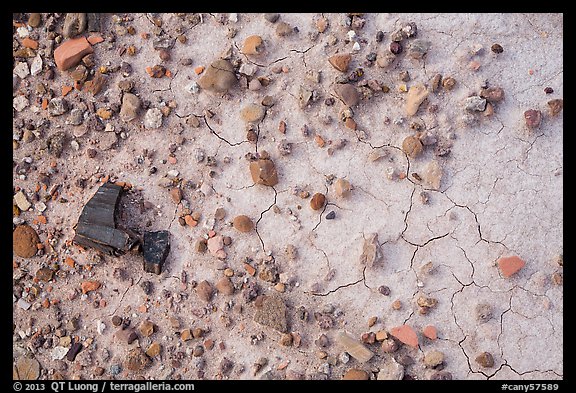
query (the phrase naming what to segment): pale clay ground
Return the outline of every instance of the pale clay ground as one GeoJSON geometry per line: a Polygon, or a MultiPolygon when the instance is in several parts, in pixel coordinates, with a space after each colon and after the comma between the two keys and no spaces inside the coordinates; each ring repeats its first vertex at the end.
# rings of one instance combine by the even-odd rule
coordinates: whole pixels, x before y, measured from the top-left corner
{"type": "MultiPolygon", "coordinates": [[[[408,323],[420,334],[420,349],[401,348],[417,361],[405,372],[421,380],[431,375],[422,362],[423,354],[433,349],[445,352],[445,369],[457,379],[561,379],[563,375],[563,288],[550,282],[552,273],[562,270],[552,260],[563,251],[563,157],[562,152],[563,116],[545,117],[539,130],[528,132],[522,114],[531,107],[547,113],[547,100],[563,97],[563,16],[558,14],[368,14],[358,37],[368,40],[353,57],[351,68],[363,67],[366,79],[378,78],[392,89],[360,104],[354,111],[355,122],[369,136],[364,144],[338,120],[339,103],[329,107],[323,104],[338,73],[326,59],[335,52],[350,52],[352,43],[346,43],[345,15],[325,14],[331,26],[313,42],[308,38],[318,14],[281,14],[280,20],[298,27],[300,32],[289,37],[276,37],[275,27],[259,14],[238,14],[238,22],[223,26],[211,14],[203,14],[203,22],[186,32],[187,44],[176,43],[168,66],[174,78],[150,79],[144,67],[161,63],[150,40],[141,40],[139,33],[152,31],[152,24],[144,14],[136,14],[133,23],[138,34],[119,37],[119,41],[137,45],[136,57],[121,57],[132,64],[137,93],[158,108],[160,100],[176,100],[178,106],[158,130],[140,129],[144,115],[128,126],[114,116],[109,122],[126,128],[130,137],[92,160],[84,151],[99,134],[94,130],[79,138],[80,151],[67,148],[58,162],[58,182],[69,195],[67,204],[48,202],[48,225],[60,225],[64,234],[56,249],[63,253],[82,208],[98,188],[96,174],[109,174],[134,185],[157,209],[129,218],[143,229],[146,219],[152,219],[150,230],[170,229],[172,248],[161,276],[142,272],[140,254],[106,259],[86,275],[105,283],[99,291],[109,304],[104,308],[94,308],[90,299],[61,302],[64,319],[79,313],[81,329],[74,334],[95,339],[91,365],[78,372],[70,365],[64,376],[92,378],[94,365],[106,368],[123,361],[130,347],[140,345],[146,350],[149,338],[129,345],[115,341],[111,315],[131,316],[133,326],[148,318],[160,328],[151,338],[163,345],[163,355],[139,375],[155,379],[197,376],[193,358],[189,355],[172,374],[166,349],[181,341],[172,335],[167,317],[177,315],[184,327],[208,327],[216,346],[205,354],[205,378],[216,378],[223,355],[236,364],[229,378],[254,379],[289,359],[288,369],[311,375],[326,361],[317,358],[315,341],[322,332],[311,315],[329,303],[344,313],[327,333],[332,343],[326,352],[338,356],[342,351],[332,340],[343,329],[355,336],[408,323]],[[254,304],[245,304],[241,293],[213,298],[215,311],[199,318],[190,311],[205,306],[192,289],[181,290],[180,275],[186,269],[188,280],[217,282],[225,265],[243,273],[242,261],[248,256],[259,262],[265,256],[257,233],[241,234],[226,224],[238,213],[253,217],[266,252],[271,251],[279,268],[291,282],[282,296],[288,304],[290,330],[301,333],[301,348],[280,346],[278,332],[253,322],[254,304]],[[440,106],[437,115],[429,114],[424,104],[416,116],[440,136],[455,133],[451,154],[438,160],[445,171],[439,192],[429,190],[429,205],[420,202],[421,184],[406,180],[388,180],[386,167],[407,171],[407,158],[398,148],[411,131],[408,118],[402,125],[384,124],[383,119],[404,116],[405,93],[398,92],[400,70],[410,70],[408,86],[420,82],[428,84],[436,72],[457,79],[455,91],[429,95],[428,102],[440,106]],[[244,38],[257,33],[265,39],[267,53],[255,62],[264,65],[256,74],[269,76],[273,82],[259,91],[234,88],[226,99],[204,90],[195,95],[186,88],[196,79],[195,66],[211,64],[231,42],[241,47],[244,38]],[[245,141],[247,131],[239,116],[240,107],[252,102],[259,103],[266,94],[276,101],[260,125],[259,151],[268,150],[278,169],[279,182],[275,189],[252,183],[245,154],[255,151],[255,145],[245,141]],[[367,53],[387,50],[391,33],[404,22],[417,22],[418,37],[433,42],[424,61],[404,58],[391,70],[362,65],[367,53]],[[485,81],[505,89],[505,100],[497,105],[496,114],[472,127],[462,125],[463,101],[485,81]],[[178,208],[158,181],[174,168],[184,179],[206,184],[198,190],[184,190],[184,196],[203,217],[195,229],[177,224],[178,208]],[[233,237],[225,264],[209,254],[196,254],[192,245],[208,230],[203,226],[220,206],[227,211],[226,219],[216,223],[215,231],[233,237]],[[147,298],[137,283],[146,279],[154,282],[154,300],[164,289],[189,295],[172,309],[152,305],[145,314],[136,310],[147,298]],[[319,89],[323,99],[302,110],[297,105],[298,85],[312,85],[303,75],[309,69],[323,71],[319,89]],[[385,259],[381,266],[363,268],[359,261],[364,235],[377,231],[385,259]],[[296,186],[326,194],[329,205],[322,216],[291,191],[296,186]],[[500,274],[495,262],[502,255],[519,255],[527,264],[517,275],[505,280],[500,274]],[[338,198],[325,179],[330,174],[348,179],[354,187],[350,198],[338,198]],[[208,123],[223,139],[216,138],[203,122],[198,130],[185,125],[189,114],[202,115],[207,108],[216,114],[208,123]],[[348,144],[330,156],[313,141],[316,132],[327,140],[348,139],[348,144]],[[417,313],[416,297],[422,293],[438,299],[438,305],[427,316],[417,313]],[[277,131],[280,119],[287,123],[286,139],[293,144],[292,155],[280,156],[276,146],[283,136],[277,131]],[[178,135],[179,123],[186,141],[176,153],[178,164],[161,164],[178,135]],[[483,301],[493,305],[494,317],[482,325],[476,320],[475,306],[483,301]],[[192,155],[198,146],[217,158],[216,168],[196,163],[192,155]],[[156,175],[148,175],[149,159],[139,166],[135,159],[144,149],[155,150],[156,175]],[[481,370],[474,359],[483,350],[494,354],[495,368],[481,370]],[[476,43],[484,46],[484,54],[473,57],[482,64],[477,72],[469,70],[470,50],[476,43]],[[422,341],[421,329],[430,323],[438,328],[438,341],[422,341]],[[373,147],[384,146],[391,157],[372,162],[367,158],[373,147]],[[252,364],[264,355],[270,363],[254,378],[252,364]],[[222,310],[229,299],[245,305],[243,313],[222,310]],[[112,278],[113,266],[127,269],[128,282],[112,278]],[[311,313],[309,322],[300,321],[294,314],[301,304],[311,313]],[[283,251],[289,243],[295,245],[300,256],[291,262],[283,251]],[[91,179],[83,192],[73,184],[78,176],[91,179]],[[430,260],[437,270],[424,276],[419,268],[430,260]],[[497,56],[489,50],[492,43],[500,43],[505,51],[497,56]],[[264,331],[265,339],[252,346],[250,336],[264,331]],[[101,320],[108,326],[102,335],[97,334],[95,320],[101,320]],[[289,73],[272,74],[273,65],[288,66],[289,73]],[[377,293],[383,283],[392,289],[389,298],[377,293]],[[235,38],[226,38],[228,25],[239,29],[235,38]],[[390,304],[400,298],[403,309],[394,312],[390,304]],[[233,323],[226,329],[220,319],[226,313],[233,323]],[[101,361],[101,350],[108,348],[112,359],[101,361]],[[335,45],[324,45],[331,33],[339,39],[335,45]],[[337,272],[331,281],[323,280],[330,267],[337,272]],[[377,30],[386,32],[380,45],[374,39],[377,30]],[[194,60],[187,68],[178,63],[185,56],[194,60]],[[366,321],[378,315],[377,325],[369,329],[366,321]],[[312,137],[304,137],[300,130],[307,123],[312,137]],[[328,222],[324,216],[335,209],[336,219],[328,222]],[[320,119],[327,114],[334,120],[327,126],[320,119]],[[315,282],[324,296],[311,294],[315,282]],[[556,92],[545,96],[544,87],[552,86],[556,92]],[[290,219],[289,208],[298,218],[300,224],[290,219]],[[222,340],[227,349],[217,349],[222,340]]],[[[355,360],[332,367],[330,377],[337,380],[351,367],[376,370],[391,357],[372,345],[376,356],[364,366],[355,360]]],[[[53,310],[24,311],[14,306],[16,331],[26,328],[29,315],[37,319],[36,327],[54,319],[53,310]]],[[[51,297],[62,298],[83,280],[78,273],[56,279],[51,297]]],[[[96,45],[96,64],[120,63],[117,55],[96,45]]],[[[32,275],[50,257],[16,258],[32,275]]],[[[435,156],[429,147],[421,157],[410,161],[410,172],[417,172],[435,156]]],[[[16,162],[33,153],[39,140],[13,151],[16,162]]],[[[41,349],[35,354],[45,372],[52,369],[49,350],[41,349]]],[[[88,262],[93,251],[82,253],[73,246],[68,252],[80,265],[88,262]]],[[[32,191],[38,174],[31,174],[25,181],[14,178],[14,184],[32,191]]],[[[26,353],[26,340],[14,339],[14,358],[26,353]]],[[[167,33],[178,18],[172,14],[161,14],[167,33]]],[[[55,89],[70,81],[66,73],[56,71],[55,89]]],[[[112,74],[105,89],[117,90],[120,73],[112,74]]],[[[50,119],[71,135],[73,126],[64,125],[65,116],[50,119]]],[[[269,283],[257,279],[264,293],[275,292],[269,283]]],[[[52,157],[40,157],[35,164],[44,168],[52,157]]],[[[199,340],[191,340],[177,349],[193,348],[199,340]]],[[[117,377],[132,379],[137,375],[126,370],[117,377]]],[[[30,211],[22,215],[29,223],[38,214],[30,211]]],[[[234,47],[234,57],[245,58],[234,47]]],[[[100,103],[105,91],[95,98],[100,103]]]]}

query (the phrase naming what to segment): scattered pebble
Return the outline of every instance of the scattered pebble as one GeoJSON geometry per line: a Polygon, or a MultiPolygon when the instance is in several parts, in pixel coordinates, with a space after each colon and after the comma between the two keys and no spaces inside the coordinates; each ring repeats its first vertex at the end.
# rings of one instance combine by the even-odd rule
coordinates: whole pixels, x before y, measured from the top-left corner
{"type": "Polygon", "coordinates": [[[38,235],[34,229],[27,224],[17,226],[13,233],[13,250],[15,254],[23,258],[30,258],[36,255],[37,249],[37,245],[40,241],[38,235]]]}
{"type": "Polygon", "coordinates": [[[516,273],[525,266],[525,262],[517,256],[511,256],[509,257],[502,257],[498,259],[498,266],[502,274],[506,278],[508,278],[516,273]]]}
{"type": "Polygon", "coordinates": [[[331,211],[324,217],[328,220],[331,220],[335,218],[336,216],[336,215],[335,211],[331,211]]]}
{"type": "Polygon", "coordinates": [[[208,303],[211,299],[213,294],[213,288],[211,284],[207,281],[203,280],[196,286],[195,290],[197,294],[200,299],[208,303]]]}
{"type": "Polygon", "coordinates": [[[225,93],[236,83],[236,79],[233,66],[228,60],[219,59],[212,62],[203,75],[198,81],[198,85],[203,89],[213,91],[219,93],[225,93]]]}
{"type": "Polygon", "coordinates": [[[419,39],[417,39],[412,41],[409,47],[408,52],[408,56],[414,59],[422,59],[427,53],[431,46],[431,42],[419,39]]]}
{"type": "Polygon", "coordinates": [[[326,202],[326,198],[324,194],[320,193],[315,193],[312,198],[310,202],[310,205],[313,210],[319,210],[323,208],[326,202]]]}
{"type": "Polygon", "coordinates": [[[254,316],[254,321],[262,325],[270,327],[282,333],[287,333],[287,308],[282,298],[276,295],[265,296],[260,307],[258,307],[254,316]]]}
{"type": "Polygon", "coordinates": [[[439,190],[441,183],[443,175],[443,171],[439,163],[435,160],[434,160],[426,164],[421,174],[421,177],[426,184],[430,187],[435,190],[439,190]]]}
{"type": "Polygon", "coordinates": [[[247,37],[244,42],[242,48],[242,53],[248,55],[262,55],[265,51],[265,47],[264,42],[261,36],[257,35],[252,35],[247,37]]]}
{"type": "Polygon", "coordinates": [[[354,369],[350,369],[343,375],[342,380],[369,380],[369,375],[366,371],[359,369],[352,368],[354,369]]]}
{"type": "Polygon", "coordinates": [[[415,136],[407,136],[403,141],[402,146],[402,150],[411,158],[415,158],[419,156],[423,151],[423,146],[419,138],[415,136]]]}
{"type": "Polygon", "coordinates": [[[289,24],[281,21],[276,26],[276,33],[279,37],[283,37],[288,36],[294,33],[295,29],[289,24]]]}
{"type": "Polygon", "coordinates": [[[476,362],[481,366],[485,368],[490,368],[494,366],[494,360],[492,355],[488,352],[482,352],[482,353],[478,355],[475,359],[476,362]]]}
{"type": "Polygon", "coordinates": [[[349,181],[345,179],[341,178],[339,178],[334,182],[334,186],[335,190],[337,196],[342,197],[347,197],[350,195],[351,191],[351,185],[349,181]]]}
{"type": "MultiPolygon", "coordinates": [[[[124,93],[122,99],[122,103],[120,111],[120,118],[125,122],[129,122],[133,120],[137,117],[138,111],[140,107],[140,99],[136,95],[129,93],[124,93]]],[[[156,123],[148,125],[156,125],[156,123]]],[[[154,120],[156,122],[158,121],[154,120]]],[[[161,119],[160,122],[161,125],[161,119]]]]}
{"type": "Polygon", "coordinates": [[[144,125],[146,129],[157,129],[161,127],[162,123],[163,114],[162,113],[158,108],[150,108],[152,109],[148,109],[145,115],[144,120],[144,125]]]}
{"type": "Polygon", "coordinates": [[[444,355],[441,351],[434,350],[425,354],[424,358],[424,362],[425,366],[431,368],[435,368],[441,365],[444,361],[444,355]]]}
{"type": "Polygon", "coordinates": [[[336,69],[341,72],[347,72],[349,68],[349,67],[352,57],[350,54],[337,54],[332,56],[328,58],[328,60],[331,65],[336,69]]]}
{"type": "Polygon", "coordinates": [[[406,99],[405,109],[407,116],[414,116],[417,112],[419,108],[422,103],[428,96],[429,92],[426,88],[424,84],[420,83],[421,84],[416,84],[410,87],[407,94],[406,99]]]}
{"type": "Polygon", "coordinates": [[[542,113],[538,110],[531,109],[524,112],[524,116],[526,125],[529,129],[535,129],[539,127],[541,123],[542,119],[542,113]]]}
{"type": "Polygon", "coordinates": [[[224,277],[217,281],[217,282],[215,286],[218,291],[219,292],[225,295],[232,295],[234,292],[234,286],[232,282],[229,277],[224,277]]]}
{"type": "Polygon", "coordinates": [[[408,325],[404,325],[395,327],[390,330],[390,334],[405,344],[414,347],[418,347],[418,338],[414,330],[408,325]]]}
{"type": "Polygon", "coordinates": [[[377,380],[402,380],[404,377],[404,366],[400,364],[391,356],[386,362],[380,365],[380,369],[377,375],[377,380]]]}
{"type": "Polygon", "coordinates": [[[129,352],[125,359],[125,365],[128,370],[135,372],[139,372],[150,366],[151,362],[150,358],[139,348],[132,348],[129,352]]]}
{"type": "Polygon", "coordinates": [[[259,159],[259,160],[250,162],[250,171],[252,179],[254,183],[261,184],[269,186],[275,186],[278,182],[278,177],[275,165],[273,161],[269,159],[259,159]]]}
{"type": "Polygon", "coordinates": [[[465,109],[470,112],[481,112],[485,110],[486,108],[487,101],[486,99],[479,96],[471,96],[473,97],[468,97],[465,101],[465,109]]]}
{"type": "Polygon", "coordinates": [[[360,101],[360,97],[357,89],[351,84],[346,83],[344,84],[337,84],[334,89],[335,94],[340,98],[345,105],[349,107],[353,107],[357,105],[360,101]]]}
{"type": "Polygon", "coordinates": [[[384,257],[378,241],[378,233],[372,233],[364,238],[363,249],[359,261],[361,265],[372,267],[376,265],[380,265],[383,261],[384,257]]]}
{"type": "Polygon", "coordinates": [[[550,114],[551,116],[555,116],[559,114],[562,111],[563,107],[563,99],[554,99],[549,101],[548,100],[547,106],[548,104],[550,114]]]}
{"type": "Polygon", "coordinates": [[[254,224],[252,220],[247,216],[243,215],[239,215],[234,218],[233,223],[233,227],[240,232],[244,232],[245,233],[250,232],[253,228],[254,230],[254,224]]]}
{"type": "Polygon", "coordinates": [[[480,93],[480,96],[486,99],[488,102],[493,103],[502,101],[504,98],[504,90],[500,87],[489,87],[491,88],[482,89],[480,93]]]}
{"type": "Polygon", "coordinates": [[[245,122],[250,123],[257,123],[261,121],[264,117],[266,112],[264,107],[259,104],[249,104],[240,110],[240,115],[241,119],[245,122]]]}
{"type": "Polygon", "coordinates": [[[423,335],[431,340],[436,340],[437,338],[437,331],[435,327],[431,325],[427,325],[423,330],[423,335]]]}
{"type": "Polygon", "coordinates": [[[359,341],[355,339],[347,333],[343,332],[339,332],[336,336],[336,341],[350,356],[354,357],[357,361],[361,363],[365,363],[372,358],[373,354],[370,350],[359,341]]]}
{"type": "Polygon", "coordinates": [[[491,46],[491,51],[497,54],[499,54],[503,52],[503,48],[500,44],[496,43],[491,46]]]}

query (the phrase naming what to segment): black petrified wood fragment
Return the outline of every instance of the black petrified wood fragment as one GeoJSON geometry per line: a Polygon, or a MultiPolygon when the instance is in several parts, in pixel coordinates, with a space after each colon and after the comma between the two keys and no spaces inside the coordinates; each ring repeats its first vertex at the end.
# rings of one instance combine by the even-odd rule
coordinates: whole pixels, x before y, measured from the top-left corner
{"type": "Polygon", "coordinates": [[[170,250],[169,231],[161,230],[162,231],[150,232],[145,232],[142,248],[143,248],[144,264],[144,270],[151,273],[160,274],[162,270],[162,266],[168,255],[170,250]]]}
{"type": "Polygon", "coordinates": [[[136,237],[124,231],[117,228],[115,220],[116,215],[116,211],[122,190],[122,187],[111,183],[104,183],[97,191],[84,207],[77,224],[75,228],[76,234],[74,238],[74,242],[84,247],[91,247],[110,255],[121,255],[130,250],[137,241],[136,237]]]}

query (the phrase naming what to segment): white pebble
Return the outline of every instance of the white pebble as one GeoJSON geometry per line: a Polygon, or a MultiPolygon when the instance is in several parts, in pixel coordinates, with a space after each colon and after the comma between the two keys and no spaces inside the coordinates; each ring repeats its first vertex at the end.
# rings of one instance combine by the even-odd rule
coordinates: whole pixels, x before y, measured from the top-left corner
{"type": "Polygon", "coordinates": [[[361,47],[360,49],[360,46],[358,42],[355,42],[352,48],[354,52],[355,51],[360,51],[361,47]]]}

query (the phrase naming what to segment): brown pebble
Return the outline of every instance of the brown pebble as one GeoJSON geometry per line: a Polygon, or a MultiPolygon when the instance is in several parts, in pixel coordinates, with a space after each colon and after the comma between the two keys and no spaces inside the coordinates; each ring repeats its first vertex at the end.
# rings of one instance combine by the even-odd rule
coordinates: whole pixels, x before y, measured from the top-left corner
{"type": "Polygon", "coordinates": [[[293,342],[293,338],[291,334],[289,333],[283,333],[279,341],[281,345],[286,346],[291,346],[293,342]]]}
{"type": "Polygon", "coordinates": [[[181,340],[183,341],[187,341],[191,339],[192,338],[192,334],[190,329],[185,329],[181,331],[180,336],[181,340]]]}
{"type": "Polygon", "coordinates": [[[252,220],[247,216],[245,215],[239,215],[234,218],[233,223],[233,227],[240,232],[246,233],[252,231],[253,228],[254,230],[254,224],[252,220]]]}
{"type": "Polygon", "coordinates": [[[212,286],[208,281],[204,280],[197,285],[195,289],[197,294],[200,299],[205,301],[208,302],[211,300],[213,294],[213,290],[212,286]]]}
{"type": "Polygon", "coordinates": [[[174,188],[170,190],[170,195],[173,201],[177,204],[182,200],[182,193],[180,188],[174,188]]]}
{"type": "Polygon", "coordinates": [[[496,43],[491,46],[491,51],[495,53],[499,54],[503,52],[503,48],[500,44],[496,43]]]}
{"type": "Polygon", "coordinates": [[[491,88],[482,89],[480,93],[480,97],[486,98],[487,101],[491,103],[498,102],[504,99],[504,90],[500,87],[489,87],[491,88]]]}
{"type": "Polygon", "coordinates": [[[242,49],[242,53],[248,55],[259,55],[265,52],[265,48],[264,43],[262,37],[258,35],[251,35],[245,39],[242,49]]]}
{"type": "Polygon", "coordinates": [[[381,348],[385,353],[391,353],[397,351],[399,348],[397,341],[392,338],[387,338],[382,341],[381,348]]]}
{"type": "Polygon", "coordinates": [[[94,374],[97,376],[102,376],[104,374],[105,370],[104,368],[97,366],[94,370],[94,374]]]}
{"type": "Polygon", "coordinates": [[[552,281],[553,281],[555,285],[563,285],[563,277],[562,273],[557,272],[552,275],[552,281]]]}
{"type": "Polygon", "coordinates": [[[160,49],[158,54],[159,54],[160,59],[163,61],[169,61],[171,58],[170,52],[165,49],[160,49]]]}
{"type": "Polygon", "coordinates": [[[449,91],[453,90],[456,84],[456,80],[452,77],[445,77],[442,82],[442,87],[443,85],[444,89],[449,91]]]}
{"type": "Polygon", "coordinates": [[[368,327],[372,327],[377,322],[378,318],[376,316],[372,316],[374,317],[369,318],[368,323],[368,327]]]}
{"type": "Polygon", "coordinates": [[[336,194],[341,197],[347,197],[350,195],[351,189],[351,185],[349,181],[345,179],[340,178],[339,177],[334,184],[336,194]]]}
{"type": "Polygon", "coordinates": [[[555,116],[561,112],[563,108],[563,99],[555,99],[548,101],[549,111],[551,116],[555,116]]]}
{"type": "Polygon", "coordinates": [[[366,371],[358,369],[350,369],[343,375],[342,380],[369,380],[369,375],[366,371]]]}
{"type": "Polygon", "coordinates": [[[350,54],[338,54],[332,56],[328,58],[329,63],[336,69],[339,71],[343,72],[347,72],[352,58],[350,54]]]}
{"type": "Polygon", "coordinates": [[[310,202],[310,205],[313,210],[319,210],[323,208],[326,201],[326,198],[324,194],[320,193],[315,193],[312,198],[310,202]]]}
{"type": "Polygon", "coordinates": [[[270,186],[275,186],[278,182],[278,177],[277,173],[276,168],[273,161],[269,159],[262,159],[250,162],[250,169],[252,180],[256,183],[265,185],[270,186]]]}
{"type": "Polygon", "coordinates": [[[392,304],[392,308],[395,310],[400,310],[402,308],[402,304],[400,300],[395,300],[392,304]]]}
{"type": "Polygon", "coordinates": [[[418,137],[414,136],[409,136],[404,139],[402,146],[402,150],[411,158],[415,158],[420,155],[423,151],[423,146],[418,137]]]}
{"type": "Polygon", "coordinates": [[[481,366],[486,368],[490,368],[494,366],[494,360],[492,355],[488,352],[483,352],[475,358],[476,362],[481,365],[481,366]]]}
{"type": "Polygon", "coordinates": [[[225,276],[218,281],[215,286],[218,291],[225,295],[232,295],[234,292],[234,286],[232,282],[229,278],[225,276]]]}
{"type": "Polygon", "coordinates": [[[542,119],[542,113],[538,110],[531,109],[524,112],[524,116],[526,125],[529,129],[535,129],[539,127],[541,123],[542,119]]]}
{"type": "Polygon", "coordinates": [[[30,258],[34,256],[37,251],[37,245],[40,241],[38,235],[34,229],[28,225],[24,225],[17,226],[13,233],[13,250],[15,254],[23,258],[30,258]]]}

